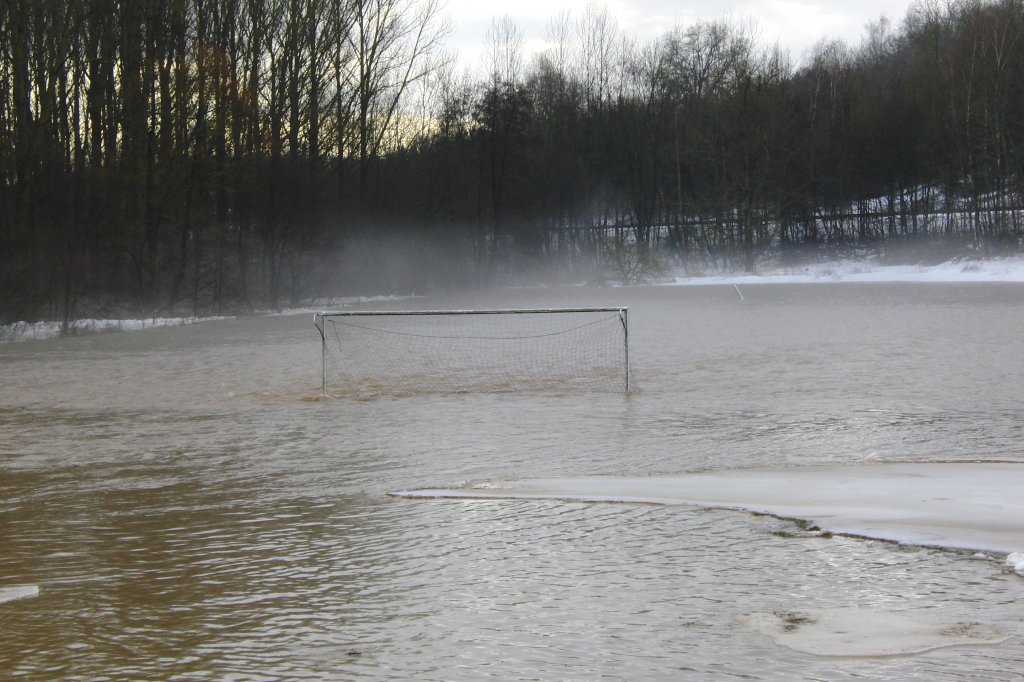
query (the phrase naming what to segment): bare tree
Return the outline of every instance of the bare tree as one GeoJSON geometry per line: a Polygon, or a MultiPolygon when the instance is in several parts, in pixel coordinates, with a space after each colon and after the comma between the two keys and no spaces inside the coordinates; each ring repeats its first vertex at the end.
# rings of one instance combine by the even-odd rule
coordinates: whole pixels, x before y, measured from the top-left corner
{"type": "Polygon", "coordinates": [[[449,25],[442,16],[440,0],[419,0],[404,8],[397,0],[351,0],[352,25],[347,37],[351,66],[347,85],[354,98],[356,152],[359,163],[361,204],[369,205],[370,166],[382,151],[384,142],[395,124],[401,98],[411,85],[425,78],[438,67],[443,41],[449,32],[449,25]]]}

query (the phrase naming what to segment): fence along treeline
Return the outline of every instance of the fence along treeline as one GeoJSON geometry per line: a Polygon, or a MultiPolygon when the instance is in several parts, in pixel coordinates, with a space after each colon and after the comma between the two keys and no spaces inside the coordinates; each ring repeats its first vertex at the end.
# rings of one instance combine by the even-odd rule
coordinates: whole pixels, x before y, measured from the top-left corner
{"type": "Polygon", "coordinates": [[[0,10],[0,318],[68,316],[108,308],[212,310],[275,305],[329,293],[468,284],[541,269],[561,269],[577,279],[611,265],[624,280],[638,280],[674,258],[689,263],[723,259],[751,269],[764,250],[868,244],[890,253],[905,244],[994,249],[1018,245],[1024,158],[1024,0],[920,2],[898,26],[880,19],[858,47],[823,41],[795,69],[784,52],[758,43],[756,26],[723,20],[677,28],[642,46],[620,31],[608,10],[593,4],[579,17],[563,13],[549,23],[549,50],[527,64],[522,32],[508,20],[496,20],[487,38],[483,79],[457,75],[441,57],[446,25],[434,0],[5,0],[0,10]]]}
{"type": "Polygon", "coordinates": [[[619,32],[607,11],[592,5],[582,17],[559,16],[551,24],[548,39],[552,47],[526,71],[507,68],[523,41],[520,33],[499,21],[493,26],[489,81],[448,93],[440,127],[425,152],[454,172],[464,167],[481,179],[475,187],[479,228],[520,268],[531,258],[550,261],[558,253],[596,253],[618,268],[615,276],[635,280],[672,258],[691,263],[713,260],[751,269],[766,248],[785,254],[830,246],[871,245],[891,257],[911,244],[917,253],[941,248],[947,256],[966,249],[985,252],[1019,246],[1024,145],[1024,4],[1019,0],[917,3],[899,26],[883,19],[872,24],[857,49],[836,41],[819,43],[797,69],[780,49],[758,44],[756,26],[730,21],[703,22],[673,30],[652,44],[638,45],[619,32]]]}

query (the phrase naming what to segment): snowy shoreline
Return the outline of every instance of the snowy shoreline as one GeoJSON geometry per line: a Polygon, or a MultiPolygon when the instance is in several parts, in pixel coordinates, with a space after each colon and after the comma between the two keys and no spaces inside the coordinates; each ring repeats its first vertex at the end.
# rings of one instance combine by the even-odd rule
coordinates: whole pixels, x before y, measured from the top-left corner
{"type": "MultiPolygon", "coordinates": [[[[1024,255],[980,260],[956,259],[935,265],[883,265],[872,259],[852,259],[808,264],[797,266],[764,266],[756,274],[701,271],[676,275],[659,282],[654,286],[727,286],[792,284],[869,283],[1024,283],[1024,255]]],[[[234,319],[238,316],[218,316],[192,317],[152,317],[133,319],[79,319],[68,322],[69,336],[120,331],[133,331],[159,327],[187,325],[210,321],[234,319]]],[[[28,322],[20,321],[0,326],[0,343],[53,339],[61,336],[63,324],[55,321],[28,322]]],[[[320,301],[320,307],[309,306],[263,313],[288,315],[373,302],[405,300],[416,296],[383,296],[347,297],[320,301]]]]}
{"type": "MultiPolygon", "coordinates": [[[[227,316],[215,316],[151,317],[132,319],[95,319],[91,318],[71,320],[67,324],[67,336],[87,335],[125,331],[135,331],[172,326],[184,326],[205,322],[238,319],[238,314],[227,316]]],[[[53,339],[61,337],[64,325],[61,321],[45,321],[33,322],[19,321],[0,326],[0,343],[21,342],[53,339]]],[[[289,315],[314,312],[326,308],[337,308],[370,302],[401,300],[408,297],[385,296],[375,297],[350,297],[326,300],[320,308],[308,307],[278,311],[258,311],[251,314],[257,315],[289,315]]]]}
{"type": "Polygon", "coordinates": [[[1024,256],[985,259],[955,259],[935,265],[882,265],[875,259],[850,259],[807,264],[796,266],[773,266],[761,268],[756,274],[740,273],[711,273],[697,272],[674,276],[661,284],[667,286],[838,283],[1024,283],[1024,256]]]}
{"type": "MultiPolygon", "coordinates": [[[[149,329],[161,327],[192,325],[200,322],[233,319],[233,316],[213,316],[211,317],[154,317],[135,319],[81,319],[69,321],[67,325],[69,336],[149,329]]],[[[21,321],[0,326],[0,343],[53,339],[61,336],[64,326],[62,322],[52,321],[26,322],[21,321]]]]}

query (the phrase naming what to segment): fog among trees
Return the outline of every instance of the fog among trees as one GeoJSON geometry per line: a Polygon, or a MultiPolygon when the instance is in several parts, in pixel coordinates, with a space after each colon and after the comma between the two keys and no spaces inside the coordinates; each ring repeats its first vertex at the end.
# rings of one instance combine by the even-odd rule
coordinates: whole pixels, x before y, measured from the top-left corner
{"type": "Polygon", "coordinates": [[[447,49],[448,21],[439,0],[3,0],[0,11],[0,322],[176,310],[195,314],[280,307],[344,294],[406,293],[530,280],[640,282],[675,268],[755,267],[767,256],[780,261],[861,250],[895,261],[1019,250],[1024,165],[1024,0],[918,2],[900,22],[879,20],[868,27],[861,45],[822,41],[797,65],[785,51],[760,41],[757,27],[740,20],[707,21],[675,28],[651,43],[638,43],[601,4],[550,19],[547,52],[528,58],[522,31],[508,19],[494,19],[476,76],[460,72],[447,49]]]}

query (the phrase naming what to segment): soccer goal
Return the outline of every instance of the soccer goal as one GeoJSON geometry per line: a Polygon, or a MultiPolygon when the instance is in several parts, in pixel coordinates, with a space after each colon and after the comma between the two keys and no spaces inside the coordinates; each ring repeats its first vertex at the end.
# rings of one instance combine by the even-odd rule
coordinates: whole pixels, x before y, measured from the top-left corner
{"type": "Polygon", "coordinates": [[[422,393],[496,392],[541,390],[574,391],[630,391],[628,308],[598,308],[320,312],[313,317],[322,340],[322,392],[326,396],[408,395],[422,393]]]}

